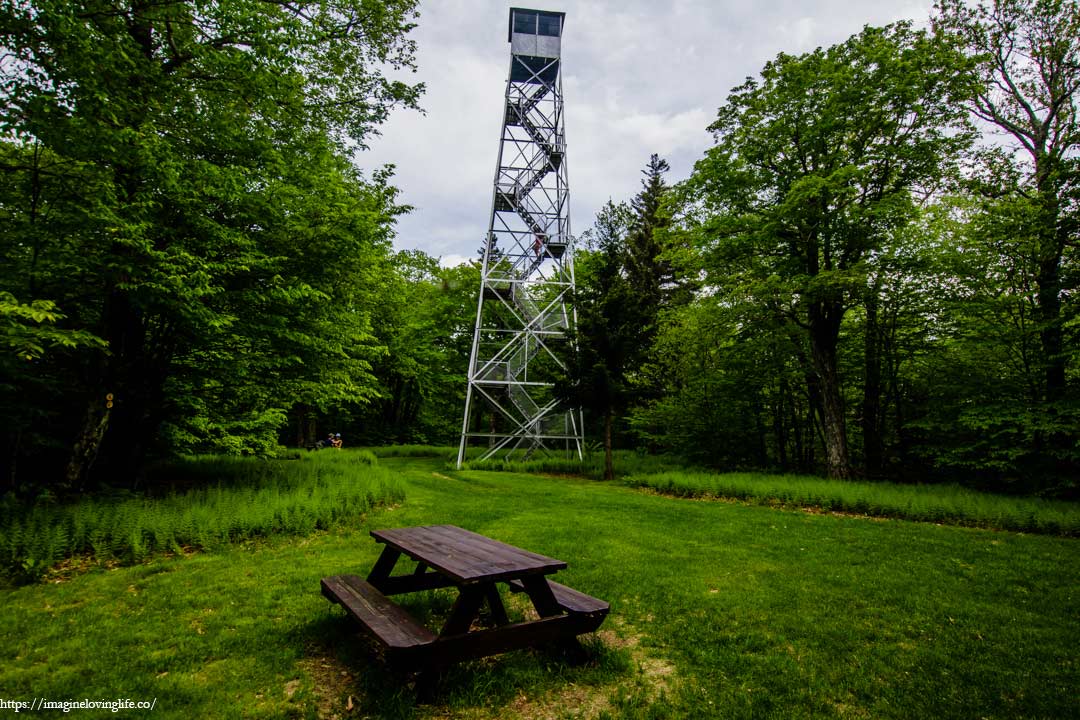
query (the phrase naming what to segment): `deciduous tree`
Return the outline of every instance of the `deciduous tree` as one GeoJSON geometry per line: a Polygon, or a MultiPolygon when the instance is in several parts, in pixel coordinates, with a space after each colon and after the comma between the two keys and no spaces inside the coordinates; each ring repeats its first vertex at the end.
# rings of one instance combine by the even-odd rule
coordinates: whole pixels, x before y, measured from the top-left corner
{"type": "Polygon", "coordinates": [[[838,343],[845,313],[865,298],[868,268],[890,236],[912,219],[921,198],[933,191],[968,138],[957,101],[967,89],[966,61],[954,48],[902,23],[882,28],[868,27],[842,44],[796,57],[782,54],[765,66],[759,79],[750,79],[732,92],[711,129],[717,142],[684,185],[685,225],[697,238],[712,289],[730,303],[755,303],[770,309],[806,347],[807,392],[820,408],[829,475],[845,478],[852,475],[838,357],[838,343]]]}
{"type": "Polygon", "coordinates": [[[1069,310],[1062,307],[1077,281],[1072,273],[1080,227],[1080,33],[1080,4],[1072,0],[994,0],[973,6],[959,0],[939,0],[933,22],[940,35],[957,40],[976,61],[980,82],[966,104],[973,114],[1012,141],[1005,152],[983,154],[1007,166],[988,164],[984,169],[988,177],[987,194],[996,198],[986,210],[1000,209],[1015,220],[1018,200],[1030,207],[1023,222],[1010,230],[1030,237],[1030,271],[1035,290],[1034,327],[1039,337],[1044,399],[1053,403],[1065,393],[1067,365],[1073,356],[1067,345],[1069,310]],[[1003,205],[997,200],[1010,195],[1016,199],[1003,205]]]}
{"type": "Polygon", "coordinates": [[[21,302],[53,301],[74,329],[86,331],[107,343],[107,352],[83,352],[55,372],[54,402],[47,431],[56,439],[66,434],[72,446],[65,474],[69,485],[81,484],[96,457],[100,467],[130,478],[166,417],[182,418],[219,395],[235,394],[233,415],[258,419],[286,403],[336,394],[364,397],[374,380],[363,372],[378,344],[367,328],[363,286],[354,259],[387,252],[394,204],[385,177],[364,179],[342,159],[358,148],[395,105],[414,105],[420,88],[388,80],[386,67],[411,67],[414,48],[407,36],[415,5],[413,0],[312,2],[306,0],[194,2],[6,0],[0,6],[0,86],[5,156],[22,158],[4,168],[6,178],[27,188],[22,203],[2,208],[32,232],[0,239],[0,253],[17,261],[4,269],[21,302]],[[41,147],[45,164],[24,161],[41,147]]]}

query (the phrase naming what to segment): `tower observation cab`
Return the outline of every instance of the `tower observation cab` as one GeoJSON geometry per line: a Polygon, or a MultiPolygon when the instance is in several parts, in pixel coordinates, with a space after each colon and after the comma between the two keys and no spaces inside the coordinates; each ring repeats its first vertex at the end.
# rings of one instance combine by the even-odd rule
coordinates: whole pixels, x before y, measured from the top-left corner
{"type": "Polygon", "coordinates": [[[508,40],[511,44],[511,52],[517,61],[511,63],[510,82],[553,84],[558,74],[561,51],[561,36],[565,13],[511,8],[509,34],[508,40]]]}
{"type": "Polygon", "coordinates": [[[582,457],[581,411],[564,409],[553,395],[554,382],[564,362],[560,348],[565,347],[577,321],[571,304],[574,286],[573,251],[568,209],[568,188],[561,74],[561,45],[565,13],[511,7],[508,32],[511,53],[489,227],[482,250],[482,275],[470,361],[462,435],[458,458],[459,468],[470,444],[484,447],[482,459],[497,455],[527,457],[535,452],[575,454],[582,457]]]}

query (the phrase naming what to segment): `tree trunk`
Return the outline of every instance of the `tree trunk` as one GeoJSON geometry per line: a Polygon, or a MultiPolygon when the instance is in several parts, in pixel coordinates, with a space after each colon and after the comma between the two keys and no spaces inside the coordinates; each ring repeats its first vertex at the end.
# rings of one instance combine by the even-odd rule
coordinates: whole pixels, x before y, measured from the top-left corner
{"type": "Polygon", "coordinates": [[[807,391],[807,403],[805,422],[801,422],[795,411],[797,404],[792,400],[792,413],[799,468],[800,473],[809,474],[815,472],[815,420],[823,417],[821,394],[821,384],[814,365],[804,352],[799,338],[794,340],[795,353],[801,368],[807,391]]]}
{"type": "Polygon", "coordinates": [[[1036,452],[1055,461],[1068,456],[1074,441],[1073,434],[1055,428],[1060,427],[1057,404],[1067,392],[1067,355],[1064,346],[1061,263],[1068,240],[1068,232],[1062,225],[1059,190],[1047,168],[1050,164],[1044,155],[1037,172],[1041,217],[1037,267],[1035,280],[1037,303],[1035,314],[1040,340],[1043,370],[1042,395],[1045,427],[1050,428],[1047,432],[1037,434],[1035,440],[1036,452]]]}
{"type": "Polygon", "coordinates": [[[817,425],[820,417],[819,406],[815,404],[807,407],[805,419],[805,433],[802,446],[803,452],[801,463],[801,473],[810,474],[817,472],[816,459],[816,453],[817,443],[815,439],[818,430],[817,425]]]}
{"type": "Polygon", "coordinates": [[[861,420],[863,440],[864,470],[867,477],[877,477],[881,475],[882,461],[881,413],[881,377],[880,332],[878,320],[878,300],[875,287],[866,301],[866,323],[864,338],[864,381],[861,420]]]}
{"type": "Polygon", "coordinates": [[[774,405],[773,419],[775,440],[777,451],[777,459],[780,470],[785,472],[789,471],[789,464],[787,451],[788,435],[787,430],[786,407],[787,396],[789,392],[785,376],[781,375],[779,384],[777,401],[774,405]]]}
{"type": "Polygon", "coordinates": [[[796,466],[799,472],[804,473],[808,473],[808,461],[804,445],[803,434],[803,420],[793,412],[793,431],[794,449],[796,461],[796,466]]]}
{"type": "Polygon", "coordinates": [[[755,394],[754,400],[751,404],[755,418],[755,460],[757,467],[764,468],[768,466],[767,431],[763,417],[764,409],[761,404],[759,394],[755,394]]]}
{"type": "MultiPolygon", "coordinates": [[[[86,427],[77,440],[69,464],[69,474],[77,473],[85,480],[92,462],[100,456],[98,471],[108,476],[110,482],[135,482],[156,429],[155,414],[159,419],[165,375],[160,360],[165,355],[155,355],[156,348],[148,346],[146,318],[127,287],[138,286],[140,260],[130,247],[118,242],[111,247],[113,270],[107,280],[101,319],[102,331],[98,334],[108,342],[109,354],[97,369],[98,375],[88,383],[88,387],[103,387],[114,396],[115,409],[96,426],[101,431],[93,431],[91,417],[101,417],[100,398],[90,400],[86,427]],[[155,404],[157,412],[150,411],[155,404]]],[[[140,162],[131,160],[137,153],[122,152],[113,170],[117,186],[125,191],[120,201],[119,214],[132,225],[146,221],[141,204],[144,173],[140,162]]],[[[146,59],[153,60],[152,28],[144,16],[148,6],[143,2],[134,2],[128,31],[146,59]]],[[[141,108],[133,106],[120,121],[127,128],[138,128],[144,120],[141,108]]],[[[132,90],[140,88],[144,79],[133,74],[127,79],[132,90]]]]}
{"type": "Polygon", "coordinates": [[[87,480],[91,462],[98,458],[96,471],[108,477],[110,483],[137,484],[146,456],[160,425],[164,402],[164,387],[177,337],[161,322],[148,332],[149,323],[124,290],[115,287],[108,296],[103,314],[103,331],[110,353],[87,380],[87,387],[99,387],[114,395],[114,405],[107,422],[102,422],[101,398],[96,396],[90,400],[87,420],[74,445],[68,463],[67,476],[87,480]]]}
{"type": "Polygon", "coordinates": [[[848,479],[852,477],[848,453],[846,434],[846,425],[838,378],[834,368],[822,367],[823,432],[825,445],[827,474],[830,478],[848,479]]]}
{"type": "Polygon", "coordinates": [[[297,420],[296,431],[296,442],[298,448],[312,447],[316,441],[316,418],[315,409],[312,405],[305,403],[298,403],[295,408],[295,412],[297,420]]]}
{"type": "Polygon", "coordinates": [[[1044,368],[1044,401],[1053,402],[1061,398],[1066,386],[1066,363],[1063,351],[1063,336],[1061,324],[1061,303],[1060,254],[1056,254],[1051,257],[1043,257],[1040,262],[1037,278],[1037,314],[1044,368]]]}
{"type": "Polygon", "coordinates": [[[821,399],[823,433],[826,455],[826,469],[829,477],[841,479],[852,478],[847,445],[846,424],[837,363],[837,347],[840,323],[843,315],[843,307],[838,303],[816,303],[811,307],[810,322],[811,356],[815,374],[818,380],[821,399]]]}
{"type": "Polygon", "coordinates": [[[604,426],[604,447],[605,457],[604,480],[614,480],[615,476],[613,466],[612,434],[613,418],[613,412],[609,410],[605,413],[604,426]]]}
{"type": "Polygon", "coordinates": [[[1037,192],[1036,200],[1039,213],[1037,264],[1035,281],[1037,303],[1035,317],[1038,323],[1044,371],[1044,401],[1053,402],[1061,398],[1066,386],[1066,360],[1064,355],[1061,310],[1061,262],[1068,239],[1068,232],[1061,226],[1061,189],[1053,160],[1040,144],[1035,153],[1035,180],[1037,192]]]}
{"type": "Polygon", "coordinates": [[[103,397],[96,396],[89,402],[82,427],[72,449],[64,474],[65,488],[70,489],[83,489],[89,471],[97,456],[104,436],[109,424],[112,402],[103,397]]]}
{"type": "Polygon", "coordinates": [[[805,418],[801,435],[800,472],[807,474],[814,473],[816,469],[816,433],[818,424],[823,416],[819,378],[807,359],[803,356],[802,360],[807,363],[804,374],[807,390],[807,404],[805,418]]]}

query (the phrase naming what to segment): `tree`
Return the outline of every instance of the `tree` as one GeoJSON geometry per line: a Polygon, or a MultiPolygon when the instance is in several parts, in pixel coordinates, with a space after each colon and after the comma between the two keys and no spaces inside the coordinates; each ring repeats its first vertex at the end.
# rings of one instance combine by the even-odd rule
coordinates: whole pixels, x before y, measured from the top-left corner
{"type": "Polygon", "coordinates": [[[1026,359],[1022,376],[1039,375],[1028,393],[995,396],[999,403],[1010,397],[1009,407],[999,407],[994,424],[999,435],[1013,443],[1008,458],[995,463],[999,471],[1033,476],[1073,478],[1079,457],[1074,439],[1080,401],[1076,379],[1078,348],[1076,291],[1080,287],[1077,250],[1080,224],[1080,107],[1077,100],[1080,78],[1080,4],[1069,0],[996,0],[975,6],[944,0],[936,5],[935,28],[941,35],[955,39],[976,59],[980,82],[967,100],[968,110],[998,138],[974,152],[972,185],[982,213],[972,216],[969,252],[983,253],[1017,273],[1003,288],[1025,320],[1012,348],[1026,359]]]}
{"type": "Polygon", "coordinates": [[[701,464],[727,468],[778,468],[790,471],[792,455],[797,466],[804,455],[805,413],[800,411],[799,400],[793,397],[791,375],[799,373],[785,339],[765,317],[749,317],[747,306],[736,307],[714,302],[714,298],[702,298],[665,314],[656,342],[650,353],[650,375],[662,381],[661,391],[631,411],[630,425],[650,446],[674,453],[701,464]]]}
{"type": "Polygon", "coordinates": [[[555,394],[570,407],[579,407],[602,418],[606,479],[613,479],[613,430],[617,415],[629,405],[635,395],[629,378],[640,365],[644,346],[641,341],[641,331],[649,321],[649,309],[646,301],[627,278],[625,267],[625,209],[609,201],[598,216],[591,239],[597,250],[577,255],[577,291],[573,299],[577,316],[576,335],[565,359],[566,375],[556,383],[555,394]]]}
{"type": "Polygon", "coordinates": [[[843,478],[852,475],[837,347],[845,313],[865,299],[868,268],[875,262],[875,253],[914,217],[920,199],[939,185],[959,150],[970,141],[955,101],[967,90],[966,60],[950,46],[901,23],[882,28],[868,27],[842,44],[798,57],[782,54],[765,66],[760,80],[750,79],[732,92],[711,129],[717,141],[682,188],[685,225],[704,253],[708,283],[729,302],[761,304],[783,323],[805,360],[808,394],[821,414],[828,474],[843,478]]]}
{"type": "Polygon", "coordinates": [[[656,333],[657,317],[662,307],[666,306],[674,283],[674,277],[671,263],[664,258],[660,232],[671,222],[662,211],[661,205],[668,188],[663,175],[670,170],[669,164],[656,154],[652,154],[646,169],[642,171],[642,189],[630,202],[631,219],[625,241],[625,256],[624,261],[626,276],[646,304],[648,314],[652,320],[642,331],[643,341],[648,342],[656,333]]]}
{"type": "Polygon", "coordinates": [[[378,324],[378,309],[394,301],[387,282],[392,229],[388,220],[401,211],[395,204],[396,190],[385,184],[390,177],[381,172],[372,182],[362,180],[355,168],[331,152],[286,172],[268,193],[259,215],[268,228],[257,236],[257,252],[250,253],[248,270],[231,277],[211,307],[227,314],[227,323],[206,327],[174,356],[173,366],[163,391],[166,436],[176,450],[226,452],[270,452],[276,447],[287,414],[307,408],[323,413],[370,404],[379,396],[375,368],[386,354],[389,329],[378,324]]]}
{"type": "Polygon", "coordinates": [[[54,378],[49,434],[74,438],[65,473],[69,486],[82,484],[96,458],[101,470],[132,478],[166,418],[183,420],[203,404],[233,404],[236,417],[279,422],[282,403],[369,396],[374,379],[365,369],[379,349],[366,324],[369,310],[361,263],[387,251],[395,207],[385,174],[366,180],[342,158],[364,142],[394,105],[414,105],[421,88],[389,81],[383,69],[412,66],[414,45],[407,37],[415,2],[315,2],[81,2],[46,0],[30,4],[9,0],[0,5],[0,46],[4,47],[0,125],[5,137],[5,174],[26,190],[21,201],[3,207],[27,232],[0,240],[0,249],[22,302],[53,301],[71,326],[105,341],[108,351],[75,353],[48,371],[54,378]],[[56,412],[81,403],[82,412],[56,412]]]}
{"type": "Polygon", "coordinates": [[[1051,414],[1043,397],[1045,374],[1036,322],[1037,298],[1030,249],[1036,214],[1023,197],[1010,194],[993,202],[990,213],[986,198],[969,195],[949,197],[933,208],[917,253],[922,273],[907,272],[904,279],[915,283],[915,296],[909,307],[917,316],[905,322],[907,333],[919,332],[903,353],[909,360],[901,406],[908,462],[923,459],[926,472],[937,470],[951,481],[959,478],[989,489],[1063,494],[1074,488],[1078,458],[1076,444],[1051,445],[1047,440],[1056,436],[1072,437],[1080,419],[1080,405],[1059,400],[1051,414]]]}
{"type": "Polygon", "coordinates": [[[988,159],[1009,165],[1004,173],[991,166],[991,192],[994,196],[1017,195],[1028,203],[1034,216],[1031,237],[1032,274],[1036,300],[1034,321],[1040,341],[1044,400],[1054,402],[1065,392],[1068,357],[1065,341],[1067,317],[1062,308],[1064,296],[1076,286],[1063,275],[1066,252],[1074,253],[1077,243],[1080,166],[1080,115],[1076,96],[1080,87],[1080,4],[1069,0],[995,0],[972,7],[959,0],[939,0],[933,24],[940,34],[956,40],[975,58],[981,82],[966,103],[973,114],[1010,138],[1015,144],[1010,153],[987,152],[988,159]]]}
{"type": "Polygon", "coordinates": [[[437,259],[415,250],[397,252],[383,278],[386,299],[376,314],[376,334],[389,350],[375,365],[379,396],[373,403],[355,413],[357,422],[346,427],[362,436],[368,444],[395,442],[448,444],[459,438],[476,299],[475,293],[480,284],[480,267],[475,261],[450,268],[441,268],[437,259]]]}

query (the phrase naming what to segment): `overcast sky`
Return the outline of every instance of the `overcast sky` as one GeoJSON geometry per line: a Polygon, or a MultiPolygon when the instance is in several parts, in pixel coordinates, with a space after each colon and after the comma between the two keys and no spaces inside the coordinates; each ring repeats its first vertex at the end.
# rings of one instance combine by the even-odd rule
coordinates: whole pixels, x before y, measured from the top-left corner
{"type": "Polygon", "coordinates": [[[480,0],[421,0],[421,15],[413,35],[418,43],[418,72],[408,78],[427,83],[421,102],[426,114],[397,110],[357,160],[366,169],[393,162],[402,201],[416,208],[398,221],[397,249],[420,249],[452,265],[474,256],[487,230],[510,48],[507,38],[508,12],[514,6],[566,12],[562,49],[571,221],[575,236],[591,226],[597,210],[609,197],[617,201],[629,199],[639,190],[640,172],[654,152],[670,162],[669,182],[685,178],[712,142],[706,129],[730,91],[781,51],[795,54],[841,42],[867,24],[880,25],[904,18],[925,24],[933,0],[739,0],[545,0],[541,3],[480,0]]]}

